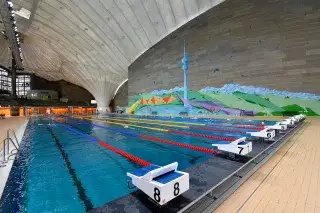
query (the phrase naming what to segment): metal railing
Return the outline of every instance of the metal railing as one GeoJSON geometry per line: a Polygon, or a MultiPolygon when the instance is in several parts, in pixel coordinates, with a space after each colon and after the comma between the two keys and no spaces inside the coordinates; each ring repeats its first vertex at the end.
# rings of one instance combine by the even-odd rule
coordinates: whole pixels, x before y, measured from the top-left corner
{"type": "Polygon", "coordinates": [[[13,160],[15,158],[10,158],[13,156],[18,154],[20,146],[19,142],[16,135],[15,131],[11,129],[8,129],[6,138],[2,141],[3,145],[2,154],[0,162],[0,167],[5,167],[9,160],[13,160]]]}

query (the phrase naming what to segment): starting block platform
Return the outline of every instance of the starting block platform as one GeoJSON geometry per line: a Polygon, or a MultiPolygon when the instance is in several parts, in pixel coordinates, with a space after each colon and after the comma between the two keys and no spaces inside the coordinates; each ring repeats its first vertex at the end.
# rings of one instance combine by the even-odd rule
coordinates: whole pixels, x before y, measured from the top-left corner
{"type": "Polygon", "coordinates": [[[217,142],[212,144],[213,147],[216,147],[216,149],[220,150],[237,154],[242,155],[246,155],[252,151],[252,142],[248,142],[246,141],[246,137],[242,137],[232,142],[222,141],[217,142]]]}
{"type": "Polygon", "coordinates": [[[296,124],[304,120],[305,120],[306,116],[302,114],[294,116],[293,116],[286,119],[280,122],[280,124],[285,125],[289,126],[287,127],[292,127],[296,124]]]}
{"type": "Polygon", "coordinates": [[[248,132],[246,133],[251,135],[251,137],[253,137],[262,138],[266,140],[273,140],[276,135],[275,130],[271,129],[267,127],[267,128],[264,129],[258,132],[248,132]]]}
{"type": "Polygon", "coordinates": [[[284,133],[288,128],[289,127],[285,124],[281,124],[281,122],[277,122],[277,123],[273,125],[267,126],[267,128],[274,130],[276,130],[281,133],[284,133]]]}
{"type": "Polygon", "coordinates": [[[183,193],[189,189],[189,174],[185,172],[177,171],[178,166],[177,162],[161,167],[156,165],[152,165],[129,172],[127,174],[131,179],[133,185],[135,186],[151,198],[155,202],[161,206],[183,193]]]}

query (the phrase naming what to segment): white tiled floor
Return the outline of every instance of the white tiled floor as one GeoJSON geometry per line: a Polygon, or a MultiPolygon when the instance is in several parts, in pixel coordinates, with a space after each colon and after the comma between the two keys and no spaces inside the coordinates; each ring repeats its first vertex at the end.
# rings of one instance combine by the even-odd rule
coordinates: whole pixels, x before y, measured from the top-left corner
{"type": "MultiPolygon", "coordinates": [[[[21,141],[27,125],[27,121],[29,121],[25,118],[6,118],[8,119],[3,120],[0,131],[1,131],[3,136],[5,137],[6,134],[6,130],[10,128],[15,130],[17,138],[20,144],[21,141]],[[14,128],[14,127],[18,127],[19,128],[14,128]],[[4,122],[7,121],[7,123],[4,122]]],[[[8,161],[6,164],[0,163],[0,165],[5,165],[4,167],[0,167],[0,198],[1,196],[4,188],[10,172],[13,162],[15,156],[13,156],[12,160],[8,161]]],[[[3,159],[3,148],[0,153],[0,161],[4,160],[3,159]]],[[[10,145],[9,148],[9,154],[14,148],[14,146],[10,145]]],[[[1,138],[1,142],[4,139],[4,138],[1,138]]]]}

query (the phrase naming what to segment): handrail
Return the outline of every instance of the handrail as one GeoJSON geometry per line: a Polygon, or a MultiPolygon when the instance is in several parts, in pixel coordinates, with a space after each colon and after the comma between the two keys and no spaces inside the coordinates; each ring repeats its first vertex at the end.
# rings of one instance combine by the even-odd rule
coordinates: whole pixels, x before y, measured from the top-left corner
{"type": "Polygon", "coordinates": [[[2,165],[0,165],[0,167],[2,167],[6,166],[6,164],[10,159],[11,156],[16,155],[20,152],[19,151],[20,145],[15,132],[13,129],[8,129],[7,132],[7,136],[3,141],[3,149],[2,153],[3,153],[2,159],[3,159],[0,163],[2,163],[2,165]],[[15,148],[10,151],[10,142],[14,147],[15,148]],[[10,132],[12,133],[12,137],[10,137],[10,132]],[[13,137],[15,140],[15,141],[11,138],[13,137]],[[9,154],[9,150],[10,152],[9,154]]]}
{"type": "Polygon", "coordinates": [[[14,136],[15,140],[17,146],[19,147],[20,145],[15,132],[13,129],[8,129],[7,132],[7,138],[10,138],[10,130],[13,134],[12,135],[14,136]]]}

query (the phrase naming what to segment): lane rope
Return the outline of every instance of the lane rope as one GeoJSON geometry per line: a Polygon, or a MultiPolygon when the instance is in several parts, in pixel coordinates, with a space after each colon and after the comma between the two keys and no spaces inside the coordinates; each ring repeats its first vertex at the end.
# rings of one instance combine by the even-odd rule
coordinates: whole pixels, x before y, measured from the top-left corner
{"type": "Polygon", "coordinates": [[[85,133],[75,129],[67,125],[63,124],[60,123],[60,125],[66,128],[70,131],[86,137],[91,139],[93,141],[98,142],[98,144],[105,148],[106,148],[124,157],[141,165],[142,166],[149,166],[152,164],[142,159],[128,153],[122,150],[116,148],[112,146],[107,143],[96,138],[85,133]]]}

